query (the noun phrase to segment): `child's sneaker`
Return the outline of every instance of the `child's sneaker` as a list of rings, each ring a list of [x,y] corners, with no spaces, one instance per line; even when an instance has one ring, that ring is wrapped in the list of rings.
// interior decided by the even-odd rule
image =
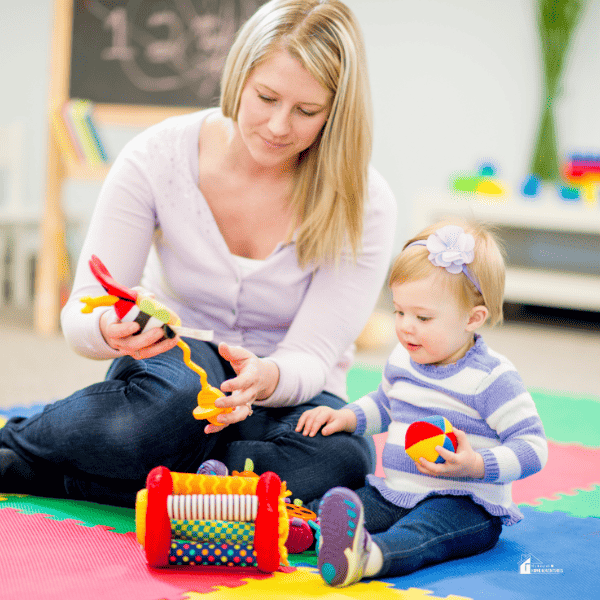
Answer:
[[[328,491],[321,501],[319,508],[320,533],[318,549],[318,565],[321,576],[327,584],[337,587],[343,587],[361,580],[371,547],[371,537],[364,529],[364,519],[362,503],[357,494],[347,488],[335,487]]]

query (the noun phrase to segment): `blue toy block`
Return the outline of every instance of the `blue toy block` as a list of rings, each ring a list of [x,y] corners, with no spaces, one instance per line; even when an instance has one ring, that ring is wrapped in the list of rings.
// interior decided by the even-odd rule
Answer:
[[[534,197],[538,195],[541,187],[541,183],[538,177],[532,174],[527,177],[527,178],[523,184],[521,190],[523,195],[527,197]]]
[[[571,201],[578,200],[580,197],[580,191],[578,188],[572,187],[563,186],[559,186],[559,193],[560,197],[564,200]]]

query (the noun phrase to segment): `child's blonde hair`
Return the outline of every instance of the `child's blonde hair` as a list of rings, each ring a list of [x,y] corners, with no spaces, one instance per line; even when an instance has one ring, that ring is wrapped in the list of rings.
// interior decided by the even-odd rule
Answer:
[[[490,227],[481,223],[459,219],[452,219],[439,222],[428,227],[408,241],[392,265],[388,282],[389,287],[399,284],[424,278],[434,273],[438,273],[443,277],[448,289],[466,309],[481,305],[487,307],[489,320],[491,325],[501,322],[503,317],[503,301],[505,281],[505,263],[500,242]],[[466,266],[469,271],[477,280],[481,289],[481,294],[475,286],[463,273],[453,274],[440,267],[434,265],[428,258],[429,252],[424,245],[407,246],[418,240],[424,240],[441,228],[448,225],[457,225],[463,228],[465,232],[472,235],[475,241],[473,261]]]
[[[329,117],[316,141],[301,154],[290,199],[294,211],[295,242],[300,265],[318,264],[331,259],[337,262],[348,245],[355,257],[361,249],[364,210],[368,181],[368,169],[372,148],[372,115],[366,56],[361,30],[353,12],[340,0],[272,0],[258,9],[240,30],[226,60],[221,83],[221,109],[224,116],[237,120],[242,91],[252,71],[278,51],[284,50],[301,63],[316,80],[333,95]],[[289,232],[289,240],[294,234],[293,230]]]

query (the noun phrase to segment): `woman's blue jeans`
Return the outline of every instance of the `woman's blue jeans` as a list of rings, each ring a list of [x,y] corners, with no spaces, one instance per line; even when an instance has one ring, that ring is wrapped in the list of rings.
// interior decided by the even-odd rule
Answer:
[[[405,575],[427,566],[480,553],[490,549],[497,543],[502,527],[501,518],[491,515],[481,506],[467,496],[430,496],[412,508],[408,509],[397,506],[385,499],[377,489],[367,484],[356,491],[363,504],[366,530],[371,534],[373,542],[381,549],[384,560],[382,570],[377,574],[377,578],[391,577]]]
[[[373,470],[374,458],[373,444],[360,437],[342,433],[325,437],[320,434],[311,439],[294,431],[299,415],[306,410],[322,404],[338,408],[344,405],[344,400],[327,393],[322,393],[307,403],[291,408],[264,408],[255,403],[253,416],[216,434],[204,434],[205,421],[197,421],[192,414],[200,387],[199,377],[183,363],[181,349],[176,348],[150,359],[137,361],[128,356],[116,359],[109,368],[105,381],[90,386],[48,406],[40,413],[29,418],[12,418],[0,431],[0,447],[11,448],[51,485],[60,479],[59,488],[64,484],[65,496],[115,505],[133,506],[137,491],[145,486],[146,476],[152,468],[161,465],[178,472],[195,472],[201,463],[210,458],[222,460],[230,470],[243,471],[246,458],[253,459],[255,472],[275,471],[287,484],[293,496],[307,502],[323,495],[333,484],[354,488],[363,484],[365,475]],[[192,360],[205,369],[210,383],[215,387],[235,376],[230,364],[222,359],[213,344],[186,339],[192,351]]]

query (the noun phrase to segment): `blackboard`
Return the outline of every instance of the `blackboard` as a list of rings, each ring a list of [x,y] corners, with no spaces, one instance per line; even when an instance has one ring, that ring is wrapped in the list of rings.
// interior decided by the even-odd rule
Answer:
[[[72,24],[69,93],[71,98],[86,98],[97,103],[127,105],[202,107],[215,106],[218,102],[220,77],[226,56],[238,29],[266,0],[74,0]]]

